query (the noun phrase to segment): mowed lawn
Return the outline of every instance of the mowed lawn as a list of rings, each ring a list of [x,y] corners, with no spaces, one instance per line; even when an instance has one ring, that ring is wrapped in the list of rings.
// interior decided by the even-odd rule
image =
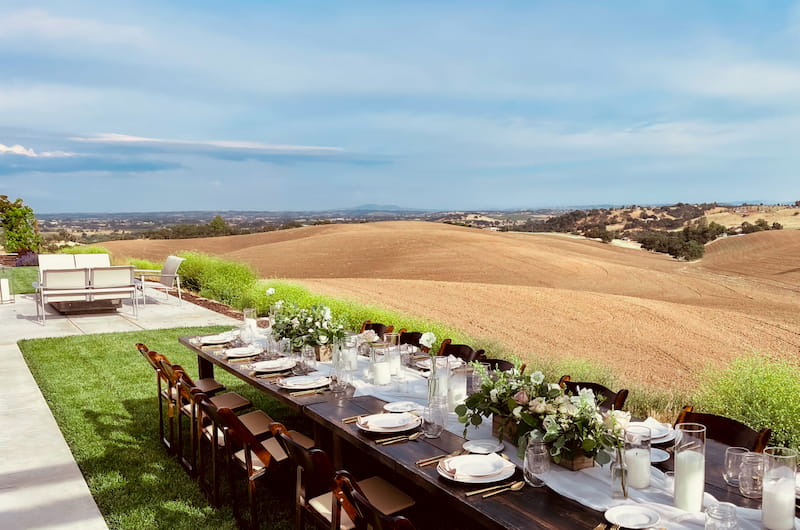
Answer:
[[[196,356],[176,341],[181,336],[215,333],[230,328],[212,327],[208,328],[187,328],[29,340],[19,341],[20,348],[70,448],[109,527],[123,529],[161,528],[166,529],[234,529],[236,525],[230,508],[213,509],[201,493],[197,485],[174,459],[168,456],[159,441],[155,373],[134,346],[139,341],[166,355],[174,364],[181,364],[196,376]],[[263,481],[260,498],[263,527],[290,529],[293,510],[293,474],[284,472],[272,480]],[[242,394],[275,419],[295,428],[307,429],[303,419],[291,410],[222,371],[218,369],[215,376],[231,390]],[[239,490],[242,507],[246,507],[246,489]]]

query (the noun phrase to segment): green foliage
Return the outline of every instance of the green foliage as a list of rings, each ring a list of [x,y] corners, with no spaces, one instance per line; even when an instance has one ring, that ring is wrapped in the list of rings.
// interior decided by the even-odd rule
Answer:
[[[6,195],[0,195],[0,241],[7,252],[24,253],[28,251],[38,252],[44,240],[39,233],[34,213],[32,208],[23,204],[21,197],[11,202]]]
[[[199,295],[213,299],[237,308],[250,307],[253,302],[253,292],[256,282],[256,276],[254,272],[248,265],[220,260],[212,261],[212,266],[203,272],[201,289]]]
[[[584,237],[590,238],[601,239],[602,242],[606,243],[610,243],[614,238],[614,232],[609,231],[603,226],[601,227],[594,227],[589,229],[584,232]]]
[[[160,270],[163,264],[159,262],[155,262],[147,260],[141,259],[129,259],[127,264],[133,265],[135,269],[152,270]],[[180,269],[181,278],[183,278],[182,274],[184,270]]]
[[[721,370],[717,367],[709,367],[704,378],[706,383],[696,397],[696,411],[724,415],[738,420],[757,430],[768,427],[772,429],[771,445],[783,445],[800,449],[800,366],[788,362],[771,359],[758,355],[753,355],[736,359],[728,368]]]
[[[196,355],[176,342],[180,336],[214,333],[230,328],[217,326],[210,328],[189,328],[109,334],[102,334],[19,341],[20,349],[68,444],[110,529],[224,530],[237,528],[228,502],[221,508],[214,508],[206,501],[197,484],[163,448],[158,440],[158,418],[155,380],[153,370],[134,347],[138,341],[167,356],[172,362],[188,368],[196,365]],[[294,474],[286,468],[258,486],[263,527],[289,530],[292,526],[293,488],[287,488],[285,484],[293,484]],[[308,421],[280,403],[219,369],[214,376],[227,387],[251,400],[255,406],[289,427],[309,432]],[[240,499],[247,497],[243,487],[236,491]]]
[[[746,234],[763,231],[774,230],[780,230],[784,227],[779,223],[775,221],[771,226],[764,218],[760,218],[753,224],[746,221],[741,223],[741,233]]]
[[[98,246],[74,246],[72,247],[64,247],[58,250],[58,253],[63,254],[106,254],[110,252],[106,248]]]

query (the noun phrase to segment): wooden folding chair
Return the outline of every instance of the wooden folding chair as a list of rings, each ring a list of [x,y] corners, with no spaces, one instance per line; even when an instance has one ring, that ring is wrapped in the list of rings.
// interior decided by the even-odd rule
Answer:
[[[333,492],[343,512],[353,521],[356,530],[415,530],[413,525],[405,516],[398,516],[386,515],[376,506],[372,503],[356,481],[349,472],[342,470],[335,474]]]
[[[609,409],[620,410],[623,408],[629,393],[628,389],[621,389],[617,393],[600,384],[589,382],[572,382],[569,375],[563,375],[559,381],[559,385],[567,391],[573,394],[577,394],[580,388],[593,390],[595,396],[603,399],[598,399],[598,406],[602,409]]]
[[[485,352],[483,349],[475,350],[471,346],[463,344],[452,344],[452,340],[448,338],[443,340],[437,355],[440,356],[453,356],[461,359],[466,362],[470,362],[478,360],[483,357]]]
[[[393,325],[387,325],[380,323],[374,323],[369,320],[367,320],[362,323],[361,333],[370,330],[374,331],[378,336],[382,338],[385,333],[391,333],[394,329]]]
[[[754,452],[762,452],[767,447],[771,434],[771,429],[767,428],[757,431],[736,420],[729,418],[712,414],[694,412],[692,405],[687,405],[682,410],[675,421],[675,425],[682,423],[696,423],[706,426],[706,437],[724,444],[735,447],[744,447]]]

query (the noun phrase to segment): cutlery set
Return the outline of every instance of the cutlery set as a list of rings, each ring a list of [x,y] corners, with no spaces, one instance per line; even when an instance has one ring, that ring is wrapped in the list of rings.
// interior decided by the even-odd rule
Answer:
[[[365,416],[365,415],[361,414],[363,415],[358,415],[345,418],[341,419],[342,423],[348,424],[357,423],[360,419],[361,418]]]
[[[487,494],[482,496],[486,498],[491,496],[495,494],[510,490],[516,491],[520,489],[524,486],[524,482],[520,481],[514,481],[516,482],[511,482],[488,487],[482,489],[466,492],[465,495],[469,497],[470,496],[480,494]],[[493,492],[488,494],[487,492]],[[499,491],[492,491],[497,490]]]
[[[449,454],[431,457],[419,460],[414,463],[420,467],[425,467],[429,465],[436,464],[440,461],[448,458],[461,455],[467,453],[467,451],[460,449]]]
[[[377,444],[387,446],[396,443],[408,441],[414,441],[422,435],[422,431],[418,431],[409,435],[403,435],[380,439],[375,440]]]
[[[292,397],[300,397],[307,396],[319,393],[327,392],[327,389],[323,388],[319,388],[317,389],[305,390],[301,391],[291,392],[288,394]]]

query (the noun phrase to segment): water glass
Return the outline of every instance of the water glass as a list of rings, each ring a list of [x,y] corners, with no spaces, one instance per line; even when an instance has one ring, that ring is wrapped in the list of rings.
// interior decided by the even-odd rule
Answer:
[[[433,401],[423,408],[422,415],[422,429],[423,433],[426,438],[437,438],[443,433],[447,417],[446,402],[442,401]]]
[[[741,494],[746,497],[754,499],[760,499],[762,494],[762,483],[764,466],[763,459],[763,455],[759,453],[749,453],[744,455],[741,466],[739,476],[739,489]]]
[[[471,394],[480,392],[484,378],[488,377],[491,369],[489,363],[483,362],[474,362],[470,382]]]
[[[739,473],[743,461],[744,455],[750,452],[748,449],[741,447],[727,447],[725,453],[725,457],[723,473],[723,477],[727,484],[731,486],[738,487],[739,483]]]
[[[718,502],[720,503],[710,505],[706,511],[706,517],[705,530],[737,530],[739,527],[736,512],[736,505],[726,502]]]
[[[651,440],[651,431],[649,427],[638,425],[630,425],[625,428],[624,441],[624,456],[625,466],[628,471],[628,486],[633,488],[640,489],[648,488],[650,485],[650,474],[651,462],[650,458]]]
[[[306,346],[302,349],[303,367],[306,373],[316,371],[316,366],[317,362],[316,357],[316,353],[313,347],[309,346]]]
[[[531,486],[536,487],[540,487],[544,485],[544,481],[537,476],[550,470],[550,455],[548,447],[542,440],[531,437],[529,441],[525,452],[523,466],[523,473],[525,481]]]

